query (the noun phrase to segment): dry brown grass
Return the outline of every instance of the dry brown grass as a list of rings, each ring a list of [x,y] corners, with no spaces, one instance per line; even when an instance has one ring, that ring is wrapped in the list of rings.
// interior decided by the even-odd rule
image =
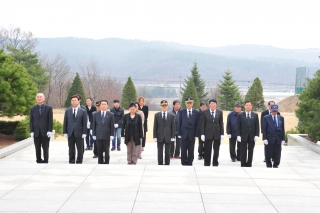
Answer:
[[[281,112],[281,115],[284,116],[285,120],[285,127],[286,131],[291,129],[297,126],[298,120],[294,112]],[[152,143],[153,139],[153,131],[154,115],[157,111],[151,111],[149,112],[148,125],[148,130],[149,130],[146,135],[147,137],[147,141]],[[54,109],[53,112],[54,116],[53,114],[54,119],[55,119],[63,123],[65,109]],[[23,116],[16,116],[13,118],[1,117],[0,120],[21,120],[25,117]],[[223,111],[224,116],[223,120],[226,124],[227,119],[228,111]],[[226,134],[225,133],[225,138],[223,142],[221,143],[228,143],[228,139]],[[62,140],[66,139],[62,136],[60,136],[55,140]],[[258,144],[262,145],[262,141],[261,136]],[[260,115],[261,113],[259,112],[259,118],[260,120]],[[125,111],[126,114],[129,111]]]

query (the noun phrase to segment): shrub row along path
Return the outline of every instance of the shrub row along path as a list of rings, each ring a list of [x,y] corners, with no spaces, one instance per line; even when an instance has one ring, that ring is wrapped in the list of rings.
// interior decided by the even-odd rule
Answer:
[[[110,165],[97,165],[97,159],[92,158],[92,151],[85,151],[83,165],[68,165],[68,148],[66,141],[52,141],[50,145],[50,153],[49,164],[36,164],[34,146],[32,145],[7,157],[0,160],[0,212],[140,212],[171,212],[180,213],[195,212],[199,213],[204,212],[251,212],[258,213],[263,212],[270,213],[319,212],[320,206],[320,155],[303,147],[283,147],[282,160],[279,169],[266,169],[263,160],[263,146],[258,145],[255,147],[253,168],[241,168],[239,162],[231,162],[227,144],[221,144],[220,159],[220,167],[204,167],[202,160],[195,159],[193,167],[182,167],[179,159],[171,159],[171,166],[157,166],[156,143],[147,143],[146,148],[142,155],[143,159],[138,161],[136,166],[126,165],[126,149],[124,145],[121,151],[111,152]]]

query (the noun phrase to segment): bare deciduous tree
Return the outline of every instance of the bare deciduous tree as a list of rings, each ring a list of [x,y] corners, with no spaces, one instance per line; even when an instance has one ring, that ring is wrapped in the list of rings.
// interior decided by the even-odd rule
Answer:
[[[52,106],[54,107],[61,108],[64,104],[67,95],[68,87],[70,87],[71,75],[70,68],[67,62],[62,56],[59,54],[51,58],[46,56],[42,56],[41,62],[46,71],[50,77],[48,87],[45,93],[46,93],[46,102]]]
[[[87,97],[90,97],[95,101],[103,99],[113,100],[114,99],[120,99],[122,91],[123,85],[119,80],[113,78],[107,74],[103,74],[103,72],[97,63],[93,60],[92,60],[86,65],[79,65],[81,76],[82,83]]]
[[[0,48],[5,50],[8,45],[9,45],[17,49],[21,47],[33,50],[37,44],[37,40],[34,36],[32,32],[30,32],[22,31],[19,27],[9,26],[9,28],[8,29],[2,28],[0,28]]]

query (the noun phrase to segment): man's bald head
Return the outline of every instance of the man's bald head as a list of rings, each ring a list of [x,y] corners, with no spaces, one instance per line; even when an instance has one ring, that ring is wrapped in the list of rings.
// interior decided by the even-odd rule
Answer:
[[[43,93],[38,93],[36,96],[36,100],[38,105],[42,105],[44,103],[45,99],[45,97]]]

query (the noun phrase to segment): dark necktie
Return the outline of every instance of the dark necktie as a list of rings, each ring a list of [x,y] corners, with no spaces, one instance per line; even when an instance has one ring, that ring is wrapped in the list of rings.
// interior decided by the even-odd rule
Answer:
[[[74,109],[73,116],[74,120],[76,116],[76,109]]]
[[[192,117],[191,118],[192,114],[191,116],[191,111],[187,111],[189,112],[189,117],[188,117],[190,121]]]
[[[163,113],[163,117],[162,118],[164,123],[166,121],[166,117],[165,114],[167,113]]]
[[[211,112],[213,122],[214,120],[215,116],[214,118],[214,112]]]
[[[104,111],[101,118],[102,118],[102,123],[104,123],[105,116]]]
[[[39,106],[39,116],[41,116],[42,110],[42,106]]]
[[[247,121],[249,125],[250,120],[250,116],[248,112],[247,115]]]
[[[278,127],[277,123],[276,118],[277,117],[273,116],[273,120],[276,127]]]

